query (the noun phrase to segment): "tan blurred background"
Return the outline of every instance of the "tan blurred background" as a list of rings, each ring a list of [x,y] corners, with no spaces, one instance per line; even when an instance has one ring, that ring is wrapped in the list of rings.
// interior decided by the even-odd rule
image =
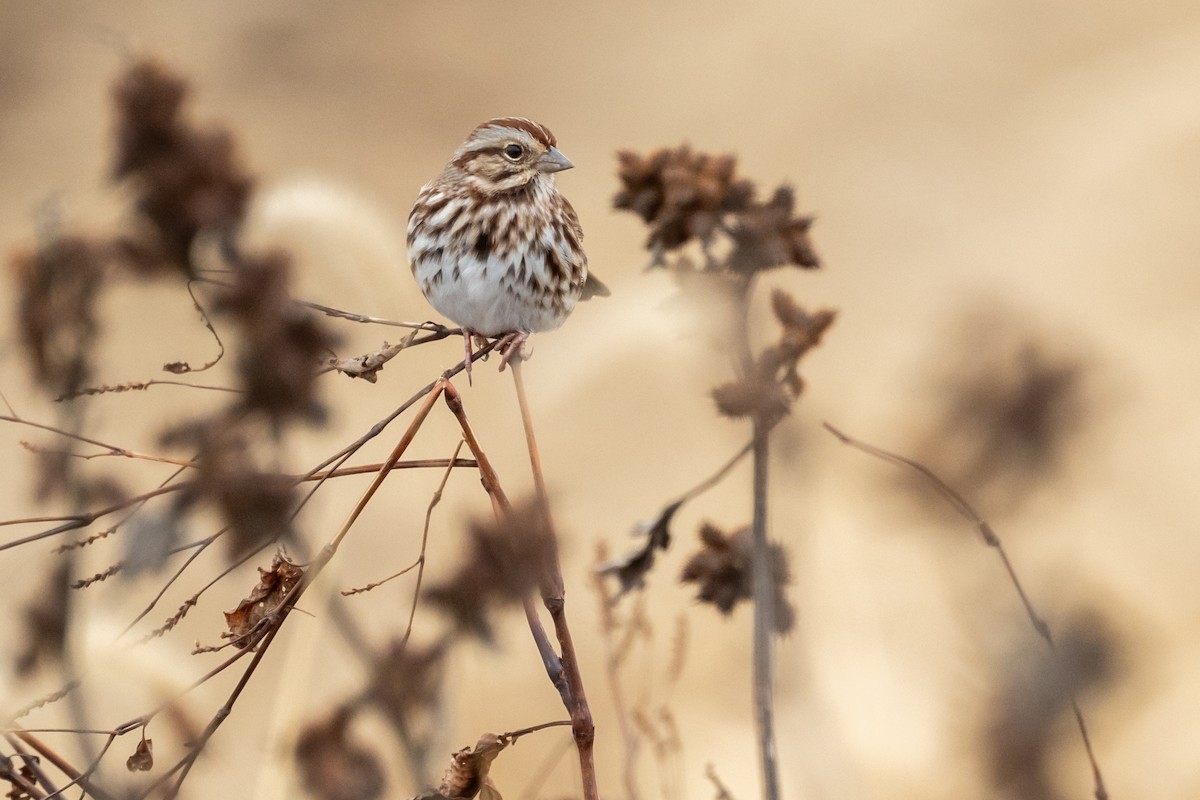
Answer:
[[[818,273],[774,272],[766,283],[790,288],[803,303],[840,308],[838,323],[806,364],[807,395],[779,435],[770,526],[792,555],[798,630],[778,647],[778,733],[786,798],[991,797],[987,731],[1008,680],[1041,653],[998,562],[967,526],[921,509],[937,502],[820,431],[822,419],[883,446],[922,456],[961,478],[1000,532],[1039,609],[1058,632],[1086,617],[1110,646],[1110,674],[1081,697],[1113,798],[1200,797],[1200,661],[1197,517],[1191,495],[1200,464],[1197,186],[1200,182],[1200,7],[1193,3],[649,3],[0,3],[0,251],[30,243],[39,223],[99,231],[119,220],[122,195],[109,186],[110,86],[131,54],[155,53],[193,82],[193,118],[227,124],[259,186],[250,235],[295,250],[301,295],[331,305],[403,320],[429,316],[403,259],[402,223],[417,191],[477,122],[514,113],[547,123],[577,167],[559,180],[583,220],[592,268],[612,286],[613,298],[583,306],[559,333],[537,337],[529,372],[546,466],[566,539],[569,598],[599,728],[598,755],[605,797],[621,797],[621,758],[588,571],[598,541],[623,551],[630,527],[709,473],[745,440],[741,424],[716,419],[707,392],[728,373],[663,273],[646,274],[641,223],[611,210],[616,150],[680,144],[739,155],[743,172],[765,187],[794,183],[826,267]],[[680,513],[673,549],[652,574],[646,600],[655,640],[625,671],[627,695],[653,713],[678,613],[689,621],[688,663],[669,704],[680,726],[684,796],[707,797],[709,762],[740,800],[759,795],[750,699],[749,613],[722,620],[675,581],[701,519],[733,528],[750,516],[746,469]],[[191,779],[188,796],[296,797],[285,759],[297,726],[350,693],[362,678],[315,599],[312,618],[296,617]],[[253,577],[242,577],[205,598],[181,635],[144,649],[109,644],[158,584],[152,577],[94,587],[80,606],[72,641],[94,682],[88,708],[98,726],[129,719],[208,664],[186,655],[192,637],[212,641]],[[466,645],[452,656],[444,752],[473,743],[483,730],[510,730],[563,716],[518,619],[507,618],[496,650]],[[166,284],[108,292],[101,383],[149,379],[166,360],[206,361],[213,349],[183,293]],[[1028,340],[1073,373],[1067,415],[1040,431],[1032,467],[973,436],[959,400],[965,380],[982,406]],[[326,377],[330,427],[299,437],[288,466],[299,471],[355,437],[461,354],[455,341],[389,364],[377,385]],[[435,474],[390,482],[340,556],[328,590],[364,583],[409,563]],[[92,433],[130,448],[153,450],[164,421],[218,400],[167,387],[88,401]],[[484,366],[465,402],[512,492],[529,486],[509,379]],[[499,760],[494,775],[505,797],[573,795],[577,790],[572,756],[545,767],[567,736],[553,731],[526,739]],[[452,568],[459,523],[488,509],[473,476],[457,476],[439,513],[429,560],[435,576]],[[7,312],[0,328],[0,390],[24,417],[51,423],[59,412],[32,391]],[[49,546],[0,553],[5,630],[15,632]],[[2,432],[3,517],[34,514],[25,428]],[[1053,727],[1048,770],[1057,796],[1087,797],[1091,775],[1067,718]],[[396,633],[407,613],[411,584],[348,603],[376,642]],[[324,492],[300,520],[314,544],[333,531],[365,483]],[[6,665],[0,679],[7,709],[55,686],[52,673],[21,683]],[[417,440],[418,456],[446,456],[456,439],[440,417]],[[343,354],[370,350],[395,332],[345,324]],[[226,681],[189,695],[188,711],[203,723],[232,685]],[[142,489],[164,475],[138,464],[101,465]],[[639,773],[645,797],[661,795],[654,753],[646,746]],[[421,789],[396,761],[388,796],[409,796]],[[117,546],[87,555],[99,570],[121,554]],[[51,711],[29,723],[62,722],[66,713]]]

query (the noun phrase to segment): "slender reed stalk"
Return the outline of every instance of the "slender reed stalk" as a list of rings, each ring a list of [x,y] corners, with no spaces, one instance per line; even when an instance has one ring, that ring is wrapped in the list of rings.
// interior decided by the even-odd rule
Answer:
[[[594,725],[565,611],[565,592],[561,569],[556,551],[550,565],[553,572],[543,584],[543,602],[551,616],[560,648],[562,668],[569,693],[568,709],[571,716],[573,733],[579,756],[583,788],[584,800],[599,800],[595,771],[593,745],[595,734]],[[521,360],[517,357],[510,364],[525,433],[531,467],[540,505],[548,527],[557,542],[557,535],[549,507],[545,481],[523,378]]]

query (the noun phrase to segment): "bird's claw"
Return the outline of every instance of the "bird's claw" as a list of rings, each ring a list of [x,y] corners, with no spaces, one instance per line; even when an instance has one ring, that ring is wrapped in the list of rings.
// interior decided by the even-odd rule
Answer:
[[[515,331],[504,335],[501,339],[497,348],[501,355],[501,360],[499,371],[503,372],[505,368],[514,358],[519,362],[527,359],[529,355],[527,344],[529,332],[525,331]]]

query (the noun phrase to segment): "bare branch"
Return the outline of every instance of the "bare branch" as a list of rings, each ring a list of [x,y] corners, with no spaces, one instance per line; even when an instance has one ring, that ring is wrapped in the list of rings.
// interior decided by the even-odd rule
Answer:
[[[1017,593],[1033,628],[1044,641],[1051,652],[1058,652],[1048,625],[1036,610],[1018,577],[1012,564],[999,538],[991,527],[963,497],[923,464],[903,456],[882,449],[850,437],[825,421],[824,427],[842,443],[880,459],[916,472],[963,517],[975,527],[985,544],[995,550],[1000,559],[1011,584]],[[1108,796],[1101,770],[1094,752],[1081,707],[1072,690],[1071,697],[1071,707],[1093,775],[1094,793],[1096,800],[1107,800]]]

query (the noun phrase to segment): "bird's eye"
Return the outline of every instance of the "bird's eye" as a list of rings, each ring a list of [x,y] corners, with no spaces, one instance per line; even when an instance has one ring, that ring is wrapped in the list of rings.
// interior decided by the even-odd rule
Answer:
[[[519,145],[514,143],[507,146],[504,151],[505,155],[510,159],[515,161],[523,155],[523,148]]]

